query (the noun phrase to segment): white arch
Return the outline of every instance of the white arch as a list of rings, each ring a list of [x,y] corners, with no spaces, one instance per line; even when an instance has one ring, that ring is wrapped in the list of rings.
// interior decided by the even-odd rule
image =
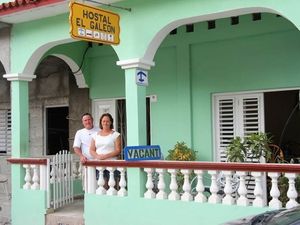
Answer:
[[[74,74],[76,81],[78,87],[81,88],[86,88],[88,87],[85,81],[84,76],[82,71],[78,66],[74,60],[67,56],[62,54],[52,54],[52,55],[57,57],[65,61],[68,65],[72,71],[79,71],[75,73]]]
[[[62,40],[48,43],[38,48],[31,56],[27,62],[23,72],[25,74],[33,74],[35,70],[42,58],[45,53],[50,49],[58,45],[63,44],[69,43],[75,41],[72,39],[66,39]],[[73,71],[79,71],[75,74],[74,74],[78,88],[86,88],[88,87],[85,81],[82,70],[80,69],[74,60],[67,56],[62,54],[51,54],[65,61],[71,69]]]
[[[222,12],[203,15],[187,18],[180,19],[172,22],[168,24],[159,31],[154,37],[151,41],[144,55],[142,60],[152,62],[156,52],[162,42],[169,33],[176,28],[186,24],[190,24],[200,22],[225,18],[244,15],[254,13],[259,13],[263,12],[268,13],[272,13],[280,15],[281,14],[277,11],[273,9],[261,7],[251,7],[249,8],[241,8]]]
[[[44,54],[50,49],[58,45],[66,43],[74,42],[74,40],[72,39],[63,39],[65,40],[56,41],[47,43],[41,46],[33,52],[31,56],[27,62],[24,68],[23,73],[26,74],[33,74],[37,66],[41,60]]]

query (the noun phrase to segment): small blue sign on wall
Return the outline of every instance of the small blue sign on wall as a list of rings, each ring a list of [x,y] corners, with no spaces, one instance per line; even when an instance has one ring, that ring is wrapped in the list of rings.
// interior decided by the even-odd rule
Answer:
[[[148,73],[147,71],[138,69],[137,71],[136,69],[136,83],[137,85],[148,86]]]
[[[150,145],[146,146],[128,146],[124,148],[124,159],[127,161],[131,161],[150,160],[157,160],[161,159],[162,156],[160,146],[158,145]]]

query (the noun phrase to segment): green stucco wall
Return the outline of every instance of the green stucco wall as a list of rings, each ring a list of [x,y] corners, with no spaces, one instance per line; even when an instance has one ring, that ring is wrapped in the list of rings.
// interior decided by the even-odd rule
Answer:
[[[149,85],[147,89],[147,95],[157,95],[157,102],[151,103],[151,134],[152,144],[159,144],[165,154],[178,141],[184,141],[198,151],[198,158],[205,161],[213,159],[212,144],[212,94],[222,92],[233,92],[295,87],[300,85],[299,75],[300,67],[299,61],[300,55],[300,35],[293,25],[283,18],[272,14],[263,14],[261,21],[252,21],[251,15],[241,16],[239,25],[230,25],[230,19],[216,20],[216,29],[208,30],[207,23],[199,23],[194,25],[194,32],[186,33],[185,26],[177,29],[177,34],[167,36],[154,58],[156,65],[149,72]],[[87,77],[90,87],[90,95],[92,99],[122,98],[125,96],[124,73],[115,63],[117,58],[112,48],[108,46],[94,46],[88,54],[89,70]]]
[[[198,152],[198,160],[213,160],[212,141],[212,110],[211,97],[213,93],[244,91],[279,88],[299,87],[300,32],[287,20],[274,14],[263,14],[262,21],[252,21],[251,15],[241,16],[239,25],[230,25],[230,18],[217,20],[215,29],[208,30],[206,22],[196,23],[194,32],[187,33],[184,26],[177,30],[177,35],[168,35],[155,54],[154,60],[156,64],[149,73],[150,79],[146,95],[157,95],[157,102],[151,104],[151,129],[152,143],[161,145],[164,154],[178,141],[185,141]],[[123,6],[132,6],[133,12],[120,11],[122,30],[121,45],[114,47],[116,54],[112,47],[95,45],[87,55],[86,66],[84,70],[86,79],[90,89],[90,98],[95,99],[120,98],[125,96],[125,84],[124,71],[114,63],[118,60],[123,60],[135,58],[142,58],[147,50],[147,61],[151,59],[151,50],[155,51],[155,47],[147,49],[148,45],[153,42],[156,34],[167,26],[174,28],[176,23],[184,24],[184,18],[193,17],[197,21],[205,21],[212,18],[222,18],[235,14],[217,14],[223,12],[236,11],[240,8],[248,8],[270,9],[270,7],[293,20],[299,28],[300,26],[299,0],[281,1],[259,0],[246,1],[229,0],[223,5],[219,0],[203,1],[194,0],[186,1],[169,1],[158,2],[154,1],[122,1]],[[150,217],[148,225],[155,224],[190,224],[210,218],[209,225],[217,224],[224,220],[223,216],[229,219],[241,216],[240,209],[233,210],[229,207],[216,205],[150,200],[141,199],[137,197],[117,198],[86,195],[85,210],[86,224],[108,224],[139,225],[147,219],[146,214]],[[69,35],[68,14],[14,25],[12,29],[11,55],[12,59],[11,65],[12,73],[33,73],[35,65],[48,49],[43,45],[54,46],[71,40]],[[16,182],[13,186],[13,207],[12,214],[13,224],[44,224],[45,192],[22,191]],[[20,147],[28,145],[28,137],[23,138],[19,136],[18,132],[14,135],[13,146],[18,146],[15,156],[22,156]],[[86,43],[77,42],[80,48],[71,47],[71,55],[79,63]],[[16,123],[15,127],[27,126],[28,120],[20,121],[21,110],[13,113],[13,119]],[[264,210],[254,208],[248,209],[242,208],[244,215]],[[27,101],[26,96],[13,99],[19,101]],[[212,211],[221,217],[211,218],[211,213]],[[19,179],[20,171],[12,171]],[[31,216],[32,211],[36,212],[36,217]],[[33,208],[26,207],[29,201]],[[52,53],[61,51],[57,48]],[[189,218],[184,218],[188,211]],[[164,29],[166,33],[172,30]]]
[[[143,224],[152,225],[159,225],[157,224],[170,225],[197,224],[206,225],[218,225],[226,221],[228,221],[246,216],[252,215],[266,211],[268,208],[234,206],[230,207],[220,204],[201,203],[193,202],[163,200],[128,197],[106,196],[101,196],[90,194],[85,194],[85,224],[94,225],[120,225],[139,225]],[[113,214],[111,213],[113,209]]]
[[[18,216],[14,216],[12,219],[12,224],[15,225],[22,225],[26,224],[39,225],[45,225],[46,203],[46,192],[44,191],[28,190],[21,190],[21,188],[18,192],[14,193],[12,201],[13,201],[12,214],[15,215],[20,215]]]

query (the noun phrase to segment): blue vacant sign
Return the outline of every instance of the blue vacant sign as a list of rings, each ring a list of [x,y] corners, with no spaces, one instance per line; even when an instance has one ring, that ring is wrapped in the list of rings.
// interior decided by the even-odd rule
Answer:
[[[161,159],[161,150],[159,145],[150,145],[148,146],[128,146],[124,148],[124,157],[126,161],[130,161],[147,160],[157,160]]]

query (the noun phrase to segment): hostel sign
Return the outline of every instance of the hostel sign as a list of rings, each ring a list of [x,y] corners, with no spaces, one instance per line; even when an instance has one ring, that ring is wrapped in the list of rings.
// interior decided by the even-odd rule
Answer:
[[[117,14],[94,7],[75,2],[70,2],[70,14],[69,18],[70,24],[70,33],[73,38],[88,41],[101,43],[112,44],[118,45],[120,42],[119,36],[120,32],[120,28],[119,23],[120,19],[118,14]]]

